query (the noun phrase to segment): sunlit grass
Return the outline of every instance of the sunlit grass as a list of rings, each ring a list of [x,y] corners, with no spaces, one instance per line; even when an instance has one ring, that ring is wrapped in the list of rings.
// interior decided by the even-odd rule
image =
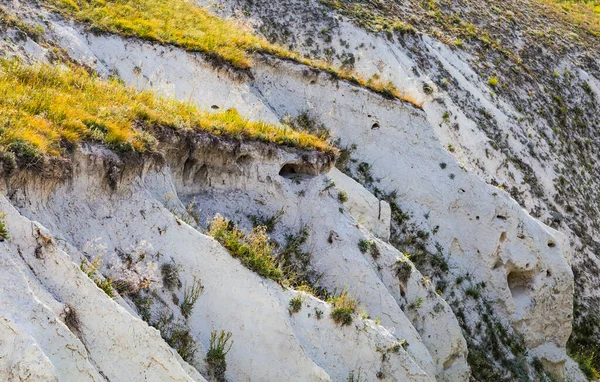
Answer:
[[[414,100],[406,97],[395,87],[376,79],[367,80],[353,72],[336,68],[324,61],[308,59],[278,45],[270,43],[265,39],[256,35],[238,23],[232,20],[225,20],[197,5],[194,1],[182,0],[45,0],[65,16],[90,25],[96,30],[178,46],[189,51],[199,52],[213,59],[227,63],[238,69],[247,69],[251,67],[251,54],[256,53],[263,53],[290,60],[327,72],[335,77],[369,89],[390,98],[396,98],[410,102]]]
[[[46,64],[24,65],[15,60],[0,60],[0,151],[13,151],[19,158],[29,159],[39,154],[61,155],[68,143],[74,144],[83,141],[95,141],[104,143],[117,150],[144,151],[153,148],[156,140],[150,133],[152,127],[166,127],[176,129],[190,129],[242,139],[256,140],[305,149],[328,151],[334,150],[326,142],[310,134],[295,131],[285,126],[245,120],[233,109],[218,113],[200,110],[192,104],[163,98],[146,91],[140,92],[115,80],[104,80],[79,68],[58,67]]]
[[[280,282],[283,277],[283,272],[277,267],[273,252],[275,248],[267,235],[265,226],[256,226],[248,235],[239,229],[234,223],[218,214],[217,214],[210,223],[208,233],[218,241],[230,252],[233,257],[239,258],[246,267],[263,277],[267,278]]]
[[[550,6],[556,11],[558,16],[585,29],[597,37],[600,37],[600,0],[536,0]]]

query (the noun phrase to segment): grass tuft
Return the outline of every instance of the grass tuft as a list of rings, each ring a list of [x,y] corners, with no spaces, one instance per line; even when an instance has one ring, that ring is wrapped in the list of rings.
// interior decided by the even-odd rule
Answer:
[[[298,295],[290,300],[289,305],[289,310],[290,314],[297,313],[301,310],[303,302],[302,296]]]
[[[9,240],[10,237],[6,222],[5,221],[6,214],[0,212],[0,242],[5,240]]]
[[[112,285],[112,279],[109,277],[104,277],[102,278],[97,276],[97,271],[99,274],[99,270],[102,260],[102,256],[99,256],[91,262],[84,258],[80,265],[80,269],[102,290],[111,298],[115,298],[116,293]]]
[[[192,285],[186,288],[184,295],[184,299],[180,306],[181,313],[186,319],[189,318],[193,310],[193,308],[199,297],[204,291],[204,287],[201,283],[201,280],[195,279]]]
[[[250,233],[246,234],[236,226],[229,220],[217,214],[210,224],[208,233],[223,245],[230,252],[232,256],[240,259],[243,265],[261,276],[278,282],[282,281],[283,275],[282,271],[276,266],[274,256],[273,258],[274,245],[270,243],[269,239],[266,233],[266,227],[262,226],[258,226],[252,229]]]
[[[330,316],[334,322],[342,326],[352,325],[353,320],[353,316],[357,309],[358,305],[356,301],[350,297],[347,291],[343,291],[342,293],[337,296],[328,298],[328,302],[333,306]]]
[[[209,349],[206,355],[206,360],[212,379],[220,382],[225,380],[226,362],[226,356],[233,344],[233,341],[229,342],[233,333],[221,330],[220,332],[215,331],[211,332],[210,344]]]

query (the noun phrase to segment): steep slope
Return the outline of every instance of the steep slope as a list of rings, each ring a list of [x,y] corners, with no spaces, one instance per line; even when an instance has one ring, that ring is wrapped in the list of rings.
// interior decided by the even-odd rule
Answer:
[[[586,197],[597,189],[595,159],[598,127],[598,15],[592,2],[579,6],[573,2],[532,1],[516,2],[441,1],[431,2],[382,2],[324,1],[307,5],[302,2],[279,3],[227,1],[218,11],[248,18],[266,37],[315,57],[322,57],[362,72],[390,80],[417,99],[428,99],[423,108],[444,146],[469,168],[493,185],[499,185],[533,215],[568,235],[572,244],[577,285],[575,296],[575,330],[570,342],[570,351],[583,359],[598,354],[597,301],[597,253],[595,241],[597,207]]]
[[[234,107],[246,118],[276,123],[283,119],[306,115],[328,128],[331,140],[344,149],[337,165],[364,185],[331,168],[331,157],[279,147],[201,135],[159,135],[156,156],[119,156],[94,144],[72,149],[68,175],[35,174],[27,170],[8,176],[4,192],[19,213],[42,224],[50,233],[69,243],[68,253],[78,261],[87,244],[101,236],[110,253],[124,254],[144,241],[151,244],[147,261],[183,265],[180,282],[188,287],[200,279],[205,289],[189,319],[181,315],[177,302],[185,299],[186,288],[154,290],[148,320],[155,325],[161,310],[170,312],[172,322],[185,326],[200,348],[187,360],[207,377],[211,374],[203,360],[213,330],[231,331],[235,343],[227,357],[228,380],[260,379],[343,380],[353,378],[400,380],[468,380],[470,371],[466,359],[479,380],[548,378],[543,369],[560,379],[565,376],[565,345],[571,331],[573,275],[569,266],[571,247],[564,235],[530,217],[505,191],[488,185],[446,150],[450,137],[443,126],[437,127],[441,109],[428,101],[423,111],[302,64],[265,55],[252,57],[251,67],[242,73],[230,67],[218,68],[201,53],[104,34],[96,34],[32,4],[14,9],[20,17],[44,22],[46,39],[75,61],[142,89],[151,89],[214,111]],[[217,243],[202,234],[203,222],[220,212],[248,230],[257,220],[273,220],[271,237],[283,247],[288,237],[305,232],[302,252],[312,254],[304,265],[313,287],[334,293],[344,290],[357,297],[361,306],[383,326],[361,319],[349,327],[337,327],[327,319],[315,319],[316,311],[327,316],[332,307],[305,295],[299,314],[288,310],[288,302],[298,294],[252,274]],[[429,96],[421,93],[420,83],[406,78],[416,63],[409,48],[388,41],[328,15],[314,19],[319,26],[302,25],[307,16],[327,9],[293,3],[271,6],[254,3],[254,14],[266,19],[290,6],[302,11],[285,21],[301,34],[330,22],[340,34],[335,40],[324,34],[326,44],[338,44],[347,38],[366,54],[356,65],[367,73],[379,67],[368,55],[381,56],[388,63],[399,63],[399,71],[381,70],[418,104]],[[7,51],[32,61],[49,57],[47,48],[25,36],[9,39]],[[430,54],[459,66],[463,63],[454,51]],[[474,130],[467,141],[479,149],[489,139]],[[128,296],[130,314],[144,316],[140,304]],[[179,358],[167,371],[192,370]],[[437,44],[425,36],[414,46]],[[111,259],[99,271],[110,275]],[[55,361],[51,359],[41,371],[47,373]],[[112,370],[115,379],[123,378],[122,370]],[[87,350],[94,363],[103,358]],[[29,239],[11,235],[10,243]],[[471,93],[478,88],[465,81]],[[495,108],[493,100],[481,104]],[[15,37],[14,26],[6,34]],[[98,254],[87,252],[90,261]]]

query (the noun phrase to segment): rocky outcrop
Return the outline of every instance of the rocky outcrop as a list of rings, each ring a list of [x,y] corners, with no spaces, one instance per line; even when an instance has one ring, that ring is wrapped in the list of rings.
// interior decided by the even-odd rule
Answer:
[[[7,284],[0,292],[8,312],[0,316],[0,375],[10,380],[33,379],[197,380],[209,375],[204,356],[210,345],[211,331],[230,331],[235,342],[227,356],[228,380],[346,380],[351,376],[369,380],[469,380],[470,368],[486,353],[491,355],[493,368],[514,377],[513,367],[533,379],[536,371],[523,365],[539,363],[557,378],[573,372],[564,347],[571,332],[573,283],[571,245],[564,235],[533,218],[503,189],[491,186],[448,150],[450,139],[441,133],[430,102],[421,110],[409,104],[391,100],[297,64],[268,57],[255,57],[253,69],[242,74],[214,67],[197,54],[110,35],[97,35],[35,7],[30,14],[47,18],[49,37],[73,57],[104,75],[115,74],[128,84],[193,102],[206,109],[236,108],[245,117],[273,122],[305,112],[326,126],[346,157],[335,170],[332,156],[187,132],[154,131],[160,141],[158,152],[143,156],[118,155],[100,146],[87,144],[72,151],[70,160],[40,173],[25,169],[6,177],[0,208],[6,215],[12,238],[0,244]],[[364,311],[349,327],[337,327],[328,317],[332,307],[319,299],[284,288],[251,272],[214,240],[203,233],[204,223],[218,212],[250,230],[254,219],[276,217],[271,237],[283,246],[289,237],[305,231],[307,238],[301,249],[310,256],[304,267],[316,286],[332,293],[344,290],[356,297]],[[151,318],[165,312],[193,338],[198,348],[186,362],[162,340],[160,334],[141,320],[142,313],[131,297],[110,299],[78,268],[84,258],[128,252],[144,243],[148,263],[181,265],[180,287],[173,291],[163,286],[152,291]],[[426,99],[408,77],[411,59],[404,50],[345,22],[341,34],[373,48],[373,55],[385,53],[389,61],[403,64],[392,79]],[[178,304],[198,279],[205,289],[191,315],[184,318]],[[47,52],[25,37],[25,44],[10,40],[15,53],[33,60],[46,57]],[[289,301],[299,295],[303,301],[300,312],[291,314]],[[474,132],[469,143],[476,147],[486,139]],[[109,274],[110,260],[107,256],[99,273]],[[88,248],[96,240],[106,247],[101,251]],[[112,367],[116,353],[120,363]],[[454,57],[442,51],[441,58]]]

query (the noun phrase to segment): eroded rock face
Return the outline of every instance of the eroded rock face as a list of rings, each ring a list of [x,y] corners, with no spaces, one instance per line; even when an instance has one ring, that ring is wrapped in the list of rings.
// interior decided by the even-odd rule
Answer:
[[[52,17],[52,36],[74,56],[104,74],[117,73],[128,84],[191,101],[205,108],[236,108],[248,118],[274,121],[306,111],[326,125],[342,147],[351,148],[350,158],[369,169],[373,180],[363,186],[332,167],[333,157],[195,135],[162,135],[161,157],[129,161],[99,146],[85,145],[74,153],[70,170],[56,179],[20,173],[8,183],[0,207],[8,216],[12,240],[0,244],[1,263],[11,288],[0,292],[9,311],[0,318],[0,378],[45,380],[80,379],[141,380],[151,374],[159,380],[201,380],[206,373],[204,357],[212,330],[231,330],[236,343],[228,357],[227,379],[236,380],[343,380],[360,371],[365,380],[468,380],[467,346],[480,351],[489,334],[477,327],[480,322],[507,332],[502,339],[520,337],[525,348],[557,377],[563,377],[567,358],[564,347],[571,331],[573,279],[569,241],[560,233],[535,220],[503,190],[488,185],[446,150],[448,137],[441,135],[427,104],[424,112],[406,104],[389,100],[291,63],[258,57],[250,77],[216,70],[198,56],[173,48],[87,32],[81,27]],[[201,277],[206,291],[187,324],[199,347],[191,367],[166,345],[155,331],[137,318],[135,308],[122,299],[110,300],[78,268],[86,242],[99,238],[114,252],[147,241],[167,261],[185,264],[181,282],[188,285]],[[299,314],[289,315],[288,302],[298,294],[264,280],[238,264],[218,243],[174,217],[164,203],[167,195],[178,209],[194,199],[201,224],[218,212],[250,227],[249,215],[273,216],[284,211],[272,236],[281,242],[306,227],[311,270],[320,275],[318,285],[332,291],[348,289],[378,324],[358,318],[352,327],[338,328],[327,318],[331,306],[308,296]],[[448,269],[415,268],[412,253],[398,242],[411,238],[399,228],[398,207],[429,240],[423,245],[428,254],[440,254]],[[342,30],[404,64],[397,77],[408,76],[411,59],[400,50],[345,23]],[[157,291],[157,303],[184,321],[170,291]],[[80,333],[64,323],[66,304],[77,308],[82,329]],[[115,367],[112,360],[114,348],[128,357]],[[25,50],[30,60],[46,54],[40,49]],[[409,343],[405,350],[386,351],[400,340]],[[38,251],[40,236],[52,238],[51,245]],[[486,140],[474,133],[470,148]],[[29,322],[51,322],[41,330]],[[339,191],[345,191],[348,201],[340,204]],[[362,240],[369,245],[364,254],[359,246]],[[320,321],[314,317],[316,309],[324,313]],[[14,347],[17,351],[9,357],[1,357]],[[184,290],[177,290],[174,297],[182,299]],[[147,347],[138,349],[139,338]]]
[[[187,191],[249,190],[257,184],[263,184],[271,192],[296,183],[278,174],[283,163],[303,163],[302,156],[275,150],[271,159],[247,161],[250,172],[230,173],[238,164],[224,160],[221,165],[213,164],[207,178],[218,177],[217,188],[199,182],[195,188],[181,180],[186,177],[180,167],[157,166],[154,159],[138,168],[135,176],[125,173],[114,188],[103,182],[104,174],[110,172],[115,160],[110,152],[91,146],[75,154],[73,178],[50,191],[37,188],[36,182],[21,182],[13,194],[22,214],[43,223],[50,231],[39,226],[50,241],[53,234],[70,244],[67,253],[61,252],[62,257],[73,256],[90,241],[98,239],[109,248],[127,248],[141,241],[147,242],[163,261],[182,264],[181,283],[188,286],[196,278],[201,279],[205,289],[192,316],[186,321],[199,345],[199,353],[204,354],[208,346],[210,331],[223,329],[231,331],[236,344],[228,355],[227,377],[233,380],[297,378],[304,380],[343,380],[353,373],[360,373],[368,379],[429,381],[435,379],[435,369],[429,365],[430,376],[422,370],[429,355],[419,336],[398,308],[398,320],[404,324],[400,330],[408,332],[411,343],[409,351],[394,346],[398,339],[393,330],[356,317],[352,326],[339,327],[328,317],[332,307],[306,294],[303,307],[297,315],[291,315],[288,310],[289,300],[298,293],[283,289],[274,282],[265,280],[244,267],[216,242],[176,218],[163,204],[164,193],[178,194],[177,184]],[[88,346],[95,346],[86,353],[100,372],[107,373],[104,362],[111,358],[105,351],[118,332],[102,338],[98,329],[88,323],[97,312],[85,303],[68,300],[77,309],[82,325],[82,342]],[[158,337],[158,333],[136,318],[134,313],[125,311],[92,284],[90,289],[134,324],[122,324],[124,332],[138,326]],[[121,380],[139,370],[135,365],[110,369],[111,379]],[[169,290],[158,290],[156,299],[167,306],[173,314],[178,315],[179,307],[172,302]],[[53,269],[44,270],[43,274],[49,286],[60,282],[52,276],[60,270],[59,264]],[[166,373],[173,373],[186,364],[173,358],[171,365],[162,360]],[[97,318],[94,325],[106,325],[107,320],[115,320],[114,313],[107,311]],[[69,261],[69,265],[87,284],[92,282]],[[192,363],[198,370],[205,370],[200,354]],[[137,356],[143,357],[156,351],[149,348],[136,350]],[[198,199],[198,208],[210,210],[209,200]],[[30,260],[32,267],[41,267],[43,263],[32,254]],[[222,158],[235,158],[239,152],[224,150]],[[323,182],[323,175],[314,175],[307,182]],[[16,231],[13,240],[23,243],[25,239]],[[12,218],[30,221],[13,210]],[[346,224],[359,232],[347,215]],[[44,259],[51,259],[51,250],[44,252]],[[129,337],[121,332],[121,341],[127,341]],[[383,286],[379,295],[384,298],[386,293]],[[261,153],[261,148],[254,147],[253,153]],[[309,187],[309,192],[319,193],[314,187]],[[330,205],[331,196],[322,197]],[[164,160],[169,164],[168,148]],[[321,319],[315,317],[315,311],[320,311]],[[183,289],[176,292],[182,300]],[[10,311],[16,307],[9,302]],[[195,159],[201,160],[204,156],[200,154]],[[242,144],[241,151],[249,149]]]

